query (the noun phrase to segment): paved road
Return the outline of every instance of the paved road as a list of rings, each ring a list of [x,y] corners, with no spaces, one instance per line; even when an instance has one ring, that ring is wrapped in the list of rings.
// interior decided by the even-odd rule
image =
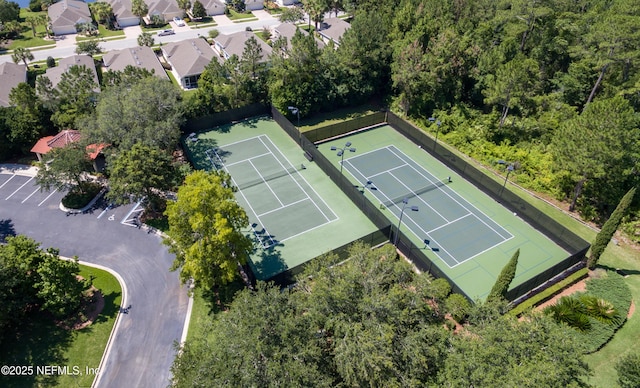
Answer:
[[[186,288],[180,286],[177,274],[169,271],[173,258],[162,244],[160,237],[133,226],[131,220],[139,209],[134,205],[109,209],[98,208],[91,213],[68,216],[58,208],[62,193],[40,192],[33,179],[27,176],[7,174],[5,170],[0,176],[0,226],[0,233],[8,231],[26,235],[42,243],[43,248],[52,247],[59,248],[61,255],[71,257],[76,255],[82,260],[111,268],[121,275],[127,287],[126,305],[132,305],[127,314],[121,314],[118,330],[114,337],[110,353],[103,368],[99,387],[164,387],[168,385],[171,365],[175,356],[173,343],[180,340],[186,316],[188,301]]]

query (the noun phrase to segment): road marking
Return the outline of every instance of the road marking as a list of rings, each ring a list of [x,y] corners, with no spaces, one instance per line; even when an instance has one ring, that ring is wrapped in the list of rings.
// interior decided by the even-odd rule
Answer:
[[[140,207],[142,200],[137,202],[123,219],[122,218],[121,224],[130,226],[134,227],[138,227],[139,225],[135,222],[136,218],[134,217],[130,219],[129,217],[134,213],[138,213],[142,212],[145,208]]]
[[[37,192],[41,189],[37,188],[34,191],[21,202],[22,203],[26,202],[27,200]]]
[[[110,221],[114,221],[115,219],[115,215],[112,215],[108,217],[109,222]]]
[[[38,206],[40,206],[46,201],[55,193],[57,192],[57,189],[54,189],[45,199],[38,204]]]
[[[13,175],[5,182],[1,185],[0,184],[0,188],[4,187],[9,181],[13,179],[16,175],[15,174]]]
[[[16,193],[20,190],[28,183],[35,178],[32,177],[28,180],[22,185],[6,198],[5,200],[7,200],[13,196]]]

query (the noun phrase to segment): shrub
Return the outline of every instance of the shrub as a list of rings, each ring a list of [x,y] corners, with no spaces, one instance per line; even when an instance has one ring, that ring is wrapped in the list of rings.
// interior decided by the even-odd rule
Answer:
[[[445,299],[451,292],[451,287],[447,280],[443,278],[439,278],[431,282],[429,289],[426,291],[428,297],[432,298],[439,301],[445,300]]]
[[[447,298],[445,302],[446,309],[457,322],[462,322],[468,316],[469,310],[471,306],[468,300],[462,295],[455,293]]]
[[[211,29],[208,34],[211,39],[212,39],[216,38],[219,34],[219,30],[215,29]]]
[[[245,29],[245,31],[252,31],[252,28],[249,26],[248,25]]]
[[[54,58],[52,56],[48,56],[46,60],[46,63],[48,68],[52,68],[56,66],[56,62]]]
[[[86,206],[90,203],[92,199],[96,197],[102,188],[99,184],[91,182],[86,182],[81,185],[75,187],[62,199],[62,203],[66,208],[73,209],[81,209]]]
[[[631,388],[640,386],[640,355],[638,354],[631,353],[624,356],[615,366],[618,376],[618,382],[622,388]]]

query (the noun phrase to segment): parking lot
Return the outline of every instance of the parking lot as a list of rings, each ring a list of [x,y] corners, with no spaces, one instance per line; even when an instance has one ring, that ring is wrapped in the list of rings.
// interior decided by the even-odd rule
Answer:
[[[17,174],[10,174],[2,173],[0,176],[0,202],[2,207],[6,206],[18,211],[22,209],[31,208],[59,209],[61,200],[66,193],[54,189],[50,191],[42,190],[36,182],[35,177]],[[80,216],[86,218],[93,218],[98,222],[118,222],[125,226],[134,227],[138,226],[137,218],[142,211],[142,207],[139,203],[120,206],[111,204],[102,197],[93,207],[82,214],[68,214],[71,216]]]

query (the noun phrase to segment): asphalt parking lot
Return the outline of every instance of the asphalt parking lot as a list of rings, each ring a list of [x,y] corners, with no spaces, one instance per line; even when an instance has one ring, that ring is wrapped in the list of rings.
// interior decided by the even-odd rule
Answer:
[[[101,378],[98,387],[160,387],[169,385],[170,368],[175,356],[174,341],[180,341],[187,313],[188,295],[186,287],[180,285],[178,273],[169,271],[174,258],[163,244],[160,236],[138,228],[134,221],[141,211],[141,207],[137,204],[122,206],[111,206],[104,200],[100,201],[86,213],[69,214],[58,208],[64,193],[56,191],[41,191],[31,176],[2,172],[0,167],[0,240],[7,235],[25,235],[40,243],[42,248],[58,248],[62,256],[70,257],[77,256],[80,260],[105,266],[120,274],[125,284],[126,295],[122,305],[131,307],[120,318],[118,329],[114,335],[110,352],[100,372]]]

